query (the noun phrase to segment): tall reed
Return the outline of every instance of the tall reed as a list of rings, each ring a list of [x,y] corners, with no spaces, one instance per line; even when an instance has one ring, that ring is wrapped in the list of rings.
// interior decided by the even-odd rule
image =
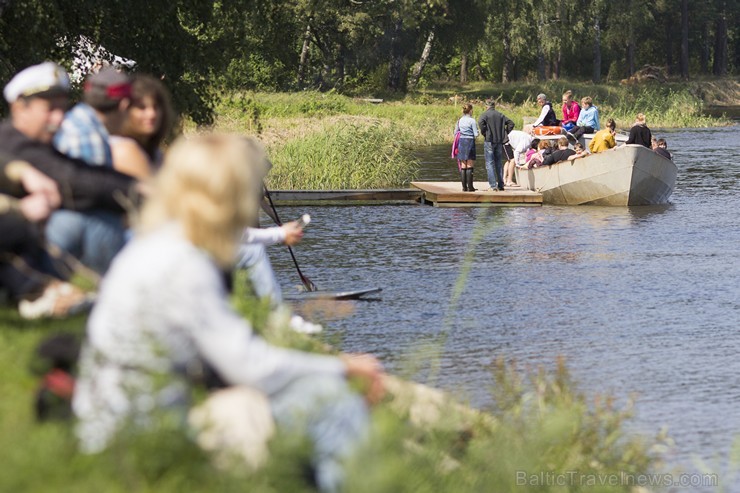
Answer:
[[[269,153],[274,166],[268,177],[269,185],[276,189],[353,189],[398,187],[406,184],[413,178],[418,167],[418,162],[402,144],[404,132],[400,127],[388,121],[372,120],[332,119],[321,123],[314,131],[303,137],[290,140],[284,144],[272,146]]]

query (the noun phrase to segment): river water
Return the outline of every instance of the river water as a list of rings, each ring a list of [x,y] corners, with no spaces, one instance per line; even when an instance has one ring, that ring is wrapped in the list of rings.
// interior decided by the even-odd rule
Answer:
[[[740,125],[728,128],[653,132],[666,139],[679,170],[676,189],[668,206],[631,208],[561,207],[436,208],[429,206],[314,207],[284,208],[284,219],[308,212],[314,218],[296,252],[305,274],[322,288],[339,290],[378,285],[384,289],[375,301],[342,302],[339,307],[355,310],[350,315],[326,322],[328,338],[344,350],[375,353],[390,371],[403,374],[427,357],[420,347],[445,333],[438,376],[432,383],[448,390],[482,409],[492,404],[490,363],[501,356],[521,366],[554,368],[556,357],[563,356],[577,383],[586,394],[611,393],[623,402],[628,395],[636,396],[636,413],[630,429],[651,436],[665,426],[676,445],[664,456],[669,463],[691,471],[700,459],[724,469],[732,442],[740,433],[740,237],[738,186],[740,182]],[[419,179],[454,180],[455,167],[445,146],[421,150],[422,168]],[[275,246],[270,255],[287,292],[299,284],[287,252]],[[486,180],[483,160],[478,161],[477,179]],[[456,282],[461,286],[456,306]]]

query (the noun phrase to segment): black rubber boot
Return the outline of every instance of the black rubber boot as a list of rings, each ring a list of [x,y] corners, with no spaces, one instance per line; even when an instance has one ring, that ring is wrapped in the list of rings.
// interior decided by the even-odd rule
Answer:
[[[466,179],[467,183],[467,189],[468,191],[473,192],[477,190],[474,187],[473,182],[474,168],[469,168],[465,171],[467,171]]]
[[[467,178],[467,169],[461,169],[460,172],[461,181],[462,185],[462,191],[468,191]]]

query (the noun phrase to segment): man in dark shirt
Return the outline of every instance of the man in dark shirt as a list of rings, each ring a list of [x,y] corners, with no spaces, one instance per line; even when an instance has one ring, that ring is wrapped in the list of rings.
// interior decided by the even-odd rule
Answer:
[[[129,195],[136,183],[134,179],[109,168],[88,166],[84,162],[68,158],[55,150],[51,144],[53,137],[60,125],[68,106],[69,80],[63,69],[54,63],[47,62],[22,70],[5,86],[4,95],[10,106],[11,118],[0,125],[0,150],[28,162],[57,183],[62,198],[62,208],[79,212],[85,217],[79,228],[56,228],[47,232],[52,242],[65,251],[80,259],[86,264],[101,273],[106,270],[111,258],[123,245],[125,230],[123,224],[123,205],[120,200]]]
[[[486,111],[479,117],[478,124],[484,137],[484,153],[490,191],[504,191],[503,164],[504,144],[508,143],[508,135],[514,128],[514,122],[501,113],[495,110],[495,100],[489,98],[486,102],[488,107]],[[507,156],[507,160],[513,158],[513,156]]]
[[[558,149],[554,151],[546,157],[543,161],[542,165],[550,165],[554,164],[558,162],[567,160],[567,158],[577,153],[568,147],[569,143],[566,137],[560,137],[557,142],[558,144]]]

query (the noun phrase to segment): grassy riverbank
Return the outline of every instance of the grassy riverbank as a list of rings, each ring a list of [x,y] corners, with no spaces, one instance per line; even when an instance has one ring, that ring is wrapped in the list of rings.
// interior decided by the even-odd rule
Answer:
[[[267,144],[274,168],[268,180],[271,187],[278,189],[324,189],[400,187],[412,180],[418,167],[413,151],[424,145],[451,143],[453,124],[460,115],[462,102],[473,101],[475,117],[485,109],[483,102],[489,94],[498,100],[498,109],[508,116],[521,128],[523,119],[535,117],[540,111],[534,99],[539,92],[545,92],[559,109],[560,94],[568,88],[579,97],[590,95],[600,110],[601,119],[614,118],[621,129],[628,129],[638,112],[646,113],[649,127],[656,129],[729,125],[729,119],[706,116],[703,111],[704,105],[737,104],[740,99],[740,83],[733,79],[722,80],[635,85],[597,85],[564,81],[550,81],[543,84],[473,84],[462,86],[433,87],[401,98],[387,98],[380,104],[332,93],[234,93],[223,95],[217,108],[214,129],[257,135]],[[185,131],[195,131],[191,124]]]
[[[449,399],[438,399],[414,408],[408,387],[398,387],[376,408],[373,416],[374,438],[349,467],[348,492],[407,492],[512,491],[562,491],[562,487],[554,484],[542,485],[537,475],[576,471],[585,478],[649,472],[655,464],[655,440],[643,440],[624,434],[624,421],[629,418],[629,409],[617,409],[608,397],[587,398],[578,391],[561,361],[552,371],[522,372],[500,360],[491,366],[496,380],[495,400],[499,406],[483,414],[455,404]],[[271,444],[272,457],[266,467],[254,473],[215,470],[208,457],[175,428],[165,426],[143,435],[125,435],[106,452],[93,457],[78,454],[69,423],[34,423],[31,403],[38,378],[29,372],[33,349],[43,337],[60,330],[82,334],[85,321],[84,316],[61,322],[29,322],[19,319],[12,309],[2,308],[0,312],[0,365],[5,371],[0,383],[0,461],[3,465],[0,490],[18,493],[53,490],[63,492],[233,492],[314,491],[306,479],[306,449],[289,446],[294,442],[278,435]],[[321,344],[281,328],[267,335],[274,343],[325,352]],[[587,491],[631,491],[631,486],[591,488]],[[264,319],[264,312],[259,312],[255,319]]]

